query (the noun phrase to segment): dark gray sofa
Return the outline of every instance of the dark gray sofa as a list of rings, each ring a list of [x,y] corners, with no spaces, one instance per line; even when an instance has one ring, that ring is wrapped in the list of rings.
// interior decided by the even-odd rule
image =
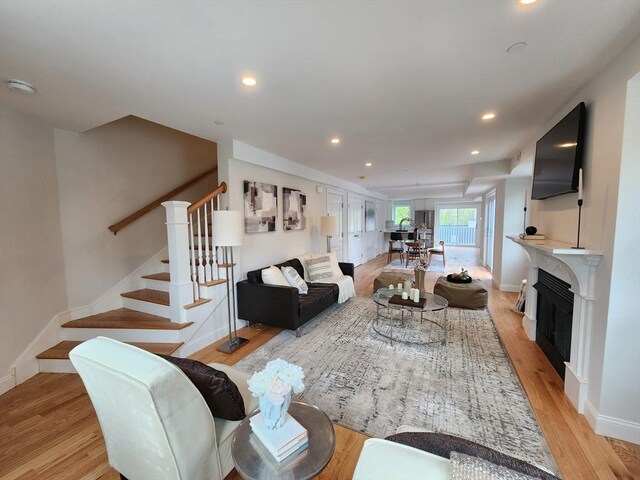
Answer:
[[[337,302],[339,290],[337,284],[308,283],[309,290],[307,294],[299,294],[298,289],[291,287],[267,285],[263,283],[261,273],[263,269],[247,272],[247,279],[237,283],[238,317],[243,320],[279,327],[296,331],[297,337],[299,327],[310,320],[330,306]],[[279,268],[283,266],[292,266],[304,278],[303,267],[299,259],[295,258],[275,266]],[[354,264],[340,262],[339,266],[344,274],[354,277]]]

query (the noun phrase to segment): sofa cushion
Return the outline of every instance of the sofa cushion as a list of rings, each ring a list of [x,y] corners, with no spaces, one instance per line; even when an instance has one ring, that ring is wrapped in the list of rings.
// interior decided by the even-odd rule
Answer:
[[[303,274],[303,278],[308,282],[320,281],[321,282],[327,279],[344,275],[339,265],[335,252],[328,252],[330,253],[318,254],[309,254],[298,257],[304,270]],[[317,275],[320,269],[321,269],[322,278],[312,278]],[[314,270],[315,274],[312,276],[311,270]],[[310,265],[314,266],[310,269]]]
[[[308,291],[308,286],[306,282],[302,278],[293,267],[289,266],[285,266],[281,268],[281,271],[289,285],[292,287],[297,288],[300,294],[306,294]],[[264,273],[263,276],[264,279]]]
[[[210,409],[213,416],[228,420],[241,420],[245,418],[245,407],[243,398],[236,384],[228,377],[226,373],[194,360],[158,354],[160,357],[176,365],[181,369],[202,395]]]
[[[299,297],[299,316],[305,321],[316,315],[337,301],[339,291],[337,285],[333,284],[308,284],[309,289],[307,294]]]
[[[304,278],[304,270],[302,265],[299,259],[295,258],[274,266],[280,269],[280,268],[286,266],[291,266],[297,271],[300,276]],[[247,281],[250,283],[264,283],[262,277],[262,269],[247,272]]]
[[[267,285],[284,286],[291,286],[289,282],[283,273],[279,268],[274,266],[269,267],[261,271],[261,276],[263,283]]]

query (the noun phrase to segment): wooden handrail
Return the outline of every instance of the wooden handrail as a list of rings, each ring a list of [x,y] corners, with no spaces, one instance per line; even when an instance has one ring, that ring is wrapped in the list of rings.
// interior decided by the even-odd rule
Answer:
[[[222,193],[226,193],[227,189],[227,185],[226,182],[222,182],[216,189],[195,203],[189,206],[187,210],[187,214],[191,214],[204,204],[217,196]]]
[[[116,235],[121,230],[128,225],[152,210],[159,206],[165,201],[170,199],[179,193],[188,188],[203,178],[217,171],[217,167],[215,167],[202,173],[181,185],[159,198],[150,203],[122,220],[108,227],[108,229]],[[222,193],[226,190],[226,184],[223,182],[225,189]]]

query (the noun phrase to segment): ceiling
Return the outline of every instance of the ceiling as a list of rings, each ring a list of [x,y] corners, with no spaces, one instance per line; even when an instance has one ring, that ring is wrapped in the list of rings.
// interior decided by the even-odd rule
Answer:
[[[45,118],[59,128],[81,132],[131,114],[213,141],[235,139],[396,198],[459,196],[471,185],[478,192],[509,173],[508,162],[583,85],[640,33],[640,0],[543,0],[524,8],[514,0],[380,1],[90,1],[34,1],[0,0],[0,75],[3,80],[18,78],[35,85],[37,95],[25,96],[1,87],[0,103],[15,110]],[[246,88],[239,81],[244,73],[255,74],[258,86]],[[507,54],[507,48],[518,41],[529,44],[521,53]],[[487,163],[492,174],[482,178],[476,163]],[[480,119],[487,110],[497,114],[489,123]],[[339,146],[328,143],[333,135],[341,139]]]

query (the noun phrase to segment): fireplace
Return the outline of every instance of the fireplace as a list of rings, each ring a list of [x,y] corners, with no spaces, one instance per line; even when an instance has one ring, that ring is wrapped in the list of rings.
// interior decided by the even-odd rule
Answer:
[[[565,362],[570,362],[574,294],[570,291],[571,285],[539,268],[538,273],[538,281],[533,287],[537,292],[537,307],[536,342],[543,351],[555,369],[564,380],[565,376]]]

